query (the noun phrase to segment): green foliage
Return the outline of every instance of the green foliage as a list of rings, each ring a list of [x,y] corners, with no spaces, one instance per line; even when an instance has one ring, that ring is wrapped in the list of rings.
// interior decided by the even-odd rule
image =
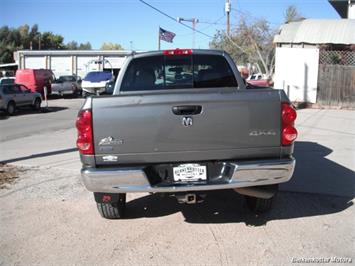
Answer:
[[[104,42],[101,47],[100,49],[103,50],[124,50],[124,48],[119,44],[114,43],[110,42]]]
[[[259,71],[271,76],[273,74],[274,66],[274,52],[273,39],[276,31],[270,27],[269,23],[266,20],[262,19],[250,22],[246,18],[242,17],[237,25],[232,30],[230,35],[228,36],[225,31],[219,31],[214,37],[210,45],[211,48],[226,50],[233,58],[237,65],[246,65],[249,63],[257,67]]]
[[[92,48],[90,42],[82,43],[78,44],[76,41],[72,41],[66,44],[65,49],[70,50],[91,50]]]
[[[64,38],[60,35],[53,34],[52,32],[45,32],[41,34],[41,42],[40,46],[41,50],[60,50],[65,49],[65,45],[63,43]]]
[[[49,32],[39,32],[37,23],[31,27],[26,24],[17,28],[9,28],[8,26],[4,26],[0,28],[0,64],[5,63],[9,63],[13,62],[13,53],[18,50],[61,50],[66,49],[75,50],[79,49],[86,50],[91,50],[91,46],[90,42],[77,44],[79,43],[73,41],[69,42],[66,46],[64,43],[64,37],[60,35]]]
[[[66,48],[69,50],[77,50],[78,48],[78,43],[76,41],[72,41],[68,43],[67,42]]]
[[[87,43],[81,43],[78,48],[78,49],[83,50],[91,50],[92,48],[90,42],[85,42]]]

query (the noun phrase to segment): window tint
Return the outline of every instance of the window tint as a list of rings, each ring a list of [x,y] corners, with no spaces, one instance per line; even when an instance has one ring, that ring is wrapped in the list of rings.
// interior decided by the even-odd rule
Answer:
[[[215,55],[197,55],[193,57],[194,63],[194,87],[197,88],[225,87],[237,87],[237,83],[234,74],[231,69],[228,63],[224,57]]]
[[[93,72],[89,72],[85,77],[83,80],[91,82],[97,82],[106,81],[112,79],[112,74],[111,72],[101,71],[95,71]]]
[[[121,90],[124,91],[155,90],[160,89],[164,89],[165,85],[164,69],[163,66],[164,64],[162,56],[155,56],[151,57],[138,58],[133,59],[127,69],[122,83]]]
[[[14,93],[11,88],[14,86],[3,86],[2,89],[3,89],[3,93],[6,94],[10,94]]]
[[[217,55],[184,55],[182,56],[153,56],[133,59],[129,65],[124,76],[121,87],[121,91],[157,90],[166,89],[201,88],[224,87],[237,87],[237,83],[233,73],[228,63],[224,57]]]
[[[11,88],[11,89],[13,92],[14,93],[22,93],[21,89],[20,89],[19,85],[16,85]]]
[[[20,89],[19,89],[18,85],[5,85],[4,87],[3,85],[3,90],[4,94],[10,94],[21,93]]]
[[[7,78],[5,78],[0,81],[1,85],[14,84],[15,83],[15,79]]]
[[[65,82],[71,82],[75,81],[75,77],[73,76],[60,76],[62,77],[58,78]]]
[[[166,89],[185,88],[193,88],[193,77],[192,60],[192,56],[166,56],[165,59],[165,82]]]

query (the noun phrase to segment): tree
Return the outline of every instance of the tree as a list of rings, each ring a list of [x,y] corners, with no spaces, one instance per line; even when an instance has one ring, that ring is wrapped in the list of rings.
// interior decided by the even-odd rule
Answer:
[[[21,39],[20,35],[18,31],[10,28],[8,26],[4,26],[0,28],[0,63],[9,63],[13,62],[13,53],[17,48],[18,47],[22,47],[20,39]]]
[[[100,49],[103,50],[124,50],[124,48],[119,44],[114,43],[110,42],[104,42],[101,47]]]
[[[89,43],[91,42],[87,42],[85,43],[81,43],[78,48],[78,49],[83,50],[91,50],[92,48],[91,44]]]
[[[83,43],[78,44],[76,41],[72,41],[65,45],[63,42],[64,41],[64,37],[58,34],[55,34],[51,32],[45,32],[41,33],[38,29],[38,25],[34,24],[30,29],[29,25],[25,24],[17,28],[10,28],[7,26],[0,27],[0,63],[8,63],[13,62],[13,53],[17,50],[25,49],[34,50],[55,50],[68,49],[75,50],[79,49],[84,50],[91,50],[91,45],[89,42]]]
[[[63,42],[64,38],[64,37],[60,35],[54,34],[51,32],[43,32],[41,35],[41,49],[44,50],[60,50],[65,48],[65,46]]]
[[[76,41],[72,41],[66,44],[66,49],[71,50],[77,50],[78,48],[78,43]]]
[[[243,16],[236,27],[232,30],[230,36],[224,31],[218,31],[210,44],[210,48],[214,48],[226,50],[232,57],[237,64],[242,65],[240,64],[246,65],[250,63],[256,66],[259,72],[262,72],[269,76],[272,76],[274,69],[274,60],[275,52],[273,43],[273,39],[276,31],[270,27],[269,23],[265,19],[261,19],[251,22],[247,21]]]
[[[92,48],[90,42],[82,43],[78,44],[76,41],[72,41],[70,42],[65,45],[65,49],[70,50],[91,50]]]
[[[285,23],[293,22],[295,21],[299,21],[305,19],[299,12],[296,6],[292,5],[288,6],[285,12],[284,17]]]

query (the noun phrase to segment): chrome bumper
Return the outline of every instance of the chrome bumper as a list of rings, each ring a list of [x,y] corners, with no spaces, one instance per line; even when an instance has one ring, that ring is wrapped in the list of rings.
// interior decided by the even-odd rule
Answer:
[[[230,189],[245,187],[269,185],[281,183],[289,181],[294,171],[295,165],[295,158],[288,159],[255,161],[251,162],[226,162],[220,174],[220,178],[228,181],[223,183],[203,184],[186,184],[167,186],[154,186],[150,185],[148,178],[142,168],[108,168],[104,169],[92,168],[82,168],[81,173],[84,185],[89,191],[96,192],[115,193],[138,192],[176,192],[199,191],[207,190]]]

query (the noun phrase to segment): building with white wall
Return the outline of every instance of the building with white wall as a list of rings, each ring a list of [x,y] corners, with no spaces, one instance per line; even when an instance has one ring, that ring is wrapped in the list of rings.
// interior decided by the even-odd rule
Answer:
[[[326,49],[345,49],[352,50],[355,43],[355,20],[349,19],[306,19],[301,21],[293,22],[282,25],[279,32],[273,40],[276,45],[274,87],[284,89],[291,101],[317,103],[318,78],[319,62],[320,51],[326,47]]]

